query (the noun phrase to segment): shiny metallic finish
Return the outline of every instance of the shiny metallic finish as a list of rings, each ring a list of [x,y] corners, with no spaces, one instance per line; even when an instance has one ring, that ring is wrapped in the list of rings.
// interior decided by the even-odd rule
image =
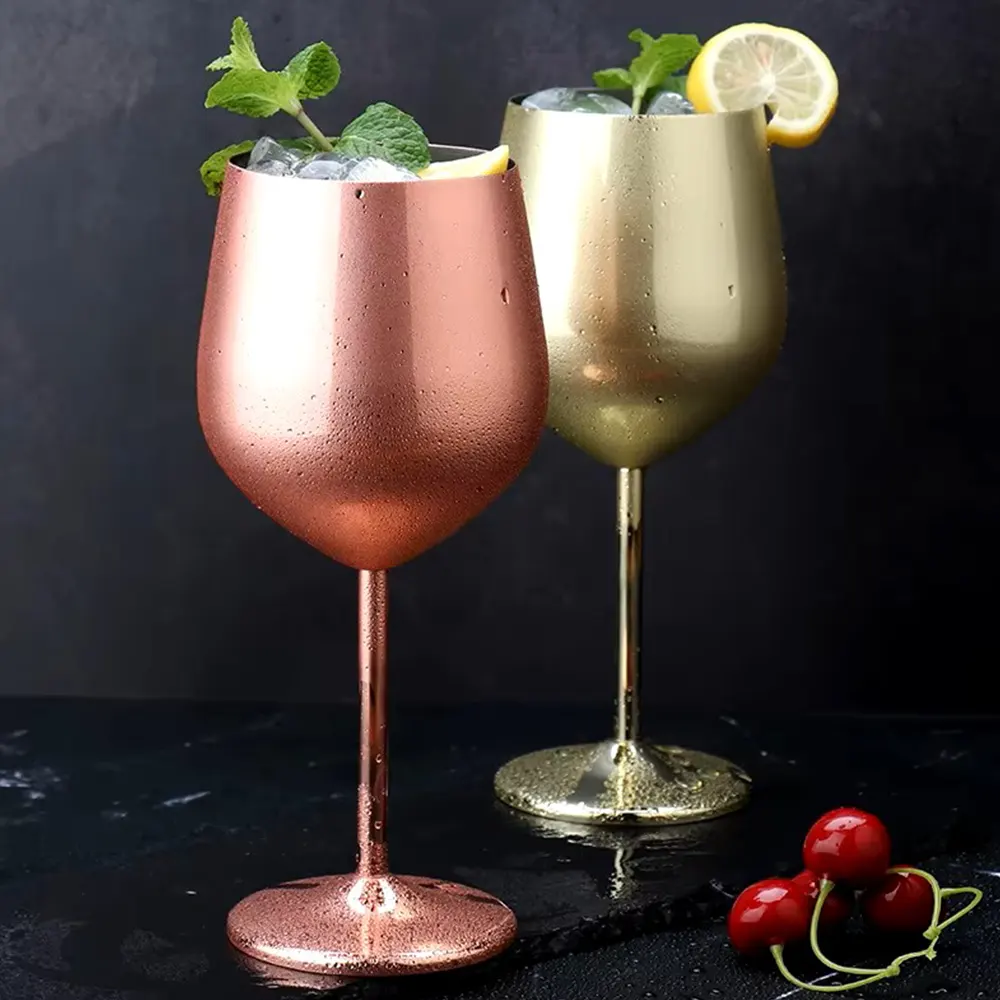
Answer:
[[[636,117],[565,113],[524,109],[515,100],[507,105],[502,136],[522,174],[549,350],[551,377],[548,423],[562,436],[598,460],[619,468],[643,468],[692,439],[726,414],[756,385],[776,357],[785,330],[786,298],[780,230],[762,109],[714,115]]]
[[[360,769],[358,795],[358,873],[367,876],[384,876],[389,872],[387,824],[388,785],[387,706],[386,702],[387,666],[387,634],[388,600],[386,571],[360,571],[359,577],[359,693],[361,712],[360,741]]]
[[[495,775],[495,791],[500,800],[517,809],[552,820],[566,820],[579,823],[633,826],[684,823],[714,818],[741,808],[748,800],[751,780],[740,768],[720,758],[684,748],[609,740],[603,743],[553,748],[524,755],[505,764]]]
[[[641,585],[643,472],[639,469],[619,469],[618,473],[617,524],[619,543],[619,670],[616,724],[616,741],[621,742],[637,739],[639,734],[639,659],[641,635]]]
[[[465,179],[355,184],[270,177],[229,166],[222,194],[198,351],[198,412],[210,449],[231,479],[266,514],[327,555],[359,570],[359,646],[361,741],[358,807],[359,865],[357,874],[309,879],[260,891],[239,903],[228,916],[229,940],[249,961],[320,975],[373,976],[435,971],[488,959],[511,943],[517,931],[514,916],[501,902],[477,890],[433,879],[388,874],[386,754],[387,569],[413,557],[453,532],[492,501],[526,464],[542,431],[548,390],[546,349],[518,173]],[[436,148],[442,159],[458,151]]]
[[[229,914],[227,930],[232,945],[261,962],[314,974],[363,977],[400,975],[440,971],[484,961],[505,950],[516,939],[516,921],[511,911],[493,896],[458,884],[419,877],[390,875],[375,877],[345,875],[307,879],[263,890],[243,900]]]
[[[287,988],[306,990],[322,993],[340,989],[356,981],[352,978],[301,972],[262,962],[249,956],[232,946],[229,950],[229,957],[248,974],[257,984],[272,990]]]
[[[445,538],[485,508],[525,466],[540,436],[547,396],[547,365],[531,251],[517,171],[467,179],[357,184],[272,177],[229,166],[223,188],[208,281],[198,355],[198,408],[207,443],[231,480],[272,519],[330,557],[359,570],[387,569],[407,561]]]
[[[600,824],[666,824],[712,818],[742,807],[749,795],[749,778],[731,763],[703,753],[639,742],[643,468],[701,434],[744,398],[769,368],[782,342],[787,311],[784,266],[763,109],[716,115],[634,117],[572,114],[524,109],[516,98],[507,105],[502,137],[522,171],[550,359],[549,425],[594,458],[618,468],[619,601],[619,674],[615,740],[599,744],[540,751],[507,763],[495,777],[495,793],[508,805],[548,819]]]

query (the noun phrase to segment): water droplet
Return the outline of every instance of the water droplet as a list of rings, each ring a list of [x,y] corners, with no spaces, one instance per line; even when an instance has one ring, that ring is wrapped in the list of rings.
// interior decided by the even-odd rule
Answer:
[[[662,404],[664,401],[664,397],[659,395],[655,397],[655,402],[658,404]],[[696,971],[700,971],[698,970],[693,970]]]
[[[509,304],[510,298],[509,291],[507,287],[502,287],[500,295],[501,295],[501,299],[504,304]]]
[[[355,193],[356,198],[360,200],[365,197],[365,193],[363,189],[357,189]]]
[[[382,821],[376,820],[373,825],[375,830],[381,830],[383,825]]]
[[[730,298],[733,298],[735,295],[735,286],[732,284],[728,284],[728,293]]]

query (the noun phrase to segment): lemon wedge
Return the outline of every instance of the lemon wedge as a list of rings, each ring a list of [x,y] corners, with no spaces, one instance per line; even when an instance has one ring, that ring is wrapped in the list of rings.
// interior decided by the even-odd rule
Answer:
[[[761,23],[745,23],[728,28],[706,42],[690,69],[687,82],[687,97],[700,113],[740,110],[766,103],[774,114],[767,127],[768,140],[780,146],[803,147],[816,141],[834,113],[838,97],[838,79],[829,59],[811,39],[794,30]]]
[[[501,145],[492,150],[468,157],[432,163],[419,172],[421,179],[449,179],[500,174],[507,170],[509,159],[509,146]]]

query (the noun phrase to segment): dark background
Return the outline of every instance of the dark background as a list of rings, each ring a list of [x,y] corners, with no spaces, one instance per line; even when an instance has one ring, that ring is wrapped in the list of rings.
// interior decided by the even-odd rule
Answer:
[[[787,347],[772,374],[740,411],[648,476],[646,697],[680,707],[989,709],[996,644],[997,374],[1000,304],[991,284],[1000,276],[1000,6],[993,0],[792,0],[594,3],[577,0],[295,0],[2,0],[0,21],[0,692],[328,699],[351,696],[354,685],[354,579],[257,513],[215,467],[200,436],[194,409],[194,355],[215,206],[201,191],[196,166],[214,148],[276,126],[202,109],[206,62],[224,51],[232,15],[247,15],[265,62],[279,66],[304,43],[326,38],[345,66],[341,87],[315,111],[330,132],[375,99],[391,100],[415,114],[434,141],[493,146],[509,93],[586,81],[590,70],[627,59],[629,29],[697,31],[703,38],[738,20],[768,20],[805,30],[829,53],[841,76],[841,109],[819,146],[774,154],[789,266],[791,309]],[[614,688],[614,474],[548,434],[528,471],[484,516],[392,579],[393,694],[400,699],[609,699]],[[940,671],[935,685],[914,676],[924,666]]]

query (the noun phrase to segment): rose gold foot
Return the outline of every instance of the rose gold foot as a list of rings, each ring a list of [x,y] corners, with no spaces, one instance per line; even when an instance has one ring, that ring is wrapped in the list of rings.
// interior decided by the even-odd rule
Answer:
[[[230,941],[239,951],[265,963],[311,973],[350,976],[387,976],[441,971],[484,961],[504,951],[516,938],[515,915],[500,901],[484,892],[449,882],[411,876],[374,876],[344,875],[302,880],[261,891],[241,901],[229,914],[227,929]]]
[[[355,981],[348,977],[333,976],[303,972],[279,967],[255,959],[234,948],[230,948],[230,956],[234,962],[253,978],[257,983],[270,989],[289,987],[296,989],[316,991],[322,993],[340,989]]]

